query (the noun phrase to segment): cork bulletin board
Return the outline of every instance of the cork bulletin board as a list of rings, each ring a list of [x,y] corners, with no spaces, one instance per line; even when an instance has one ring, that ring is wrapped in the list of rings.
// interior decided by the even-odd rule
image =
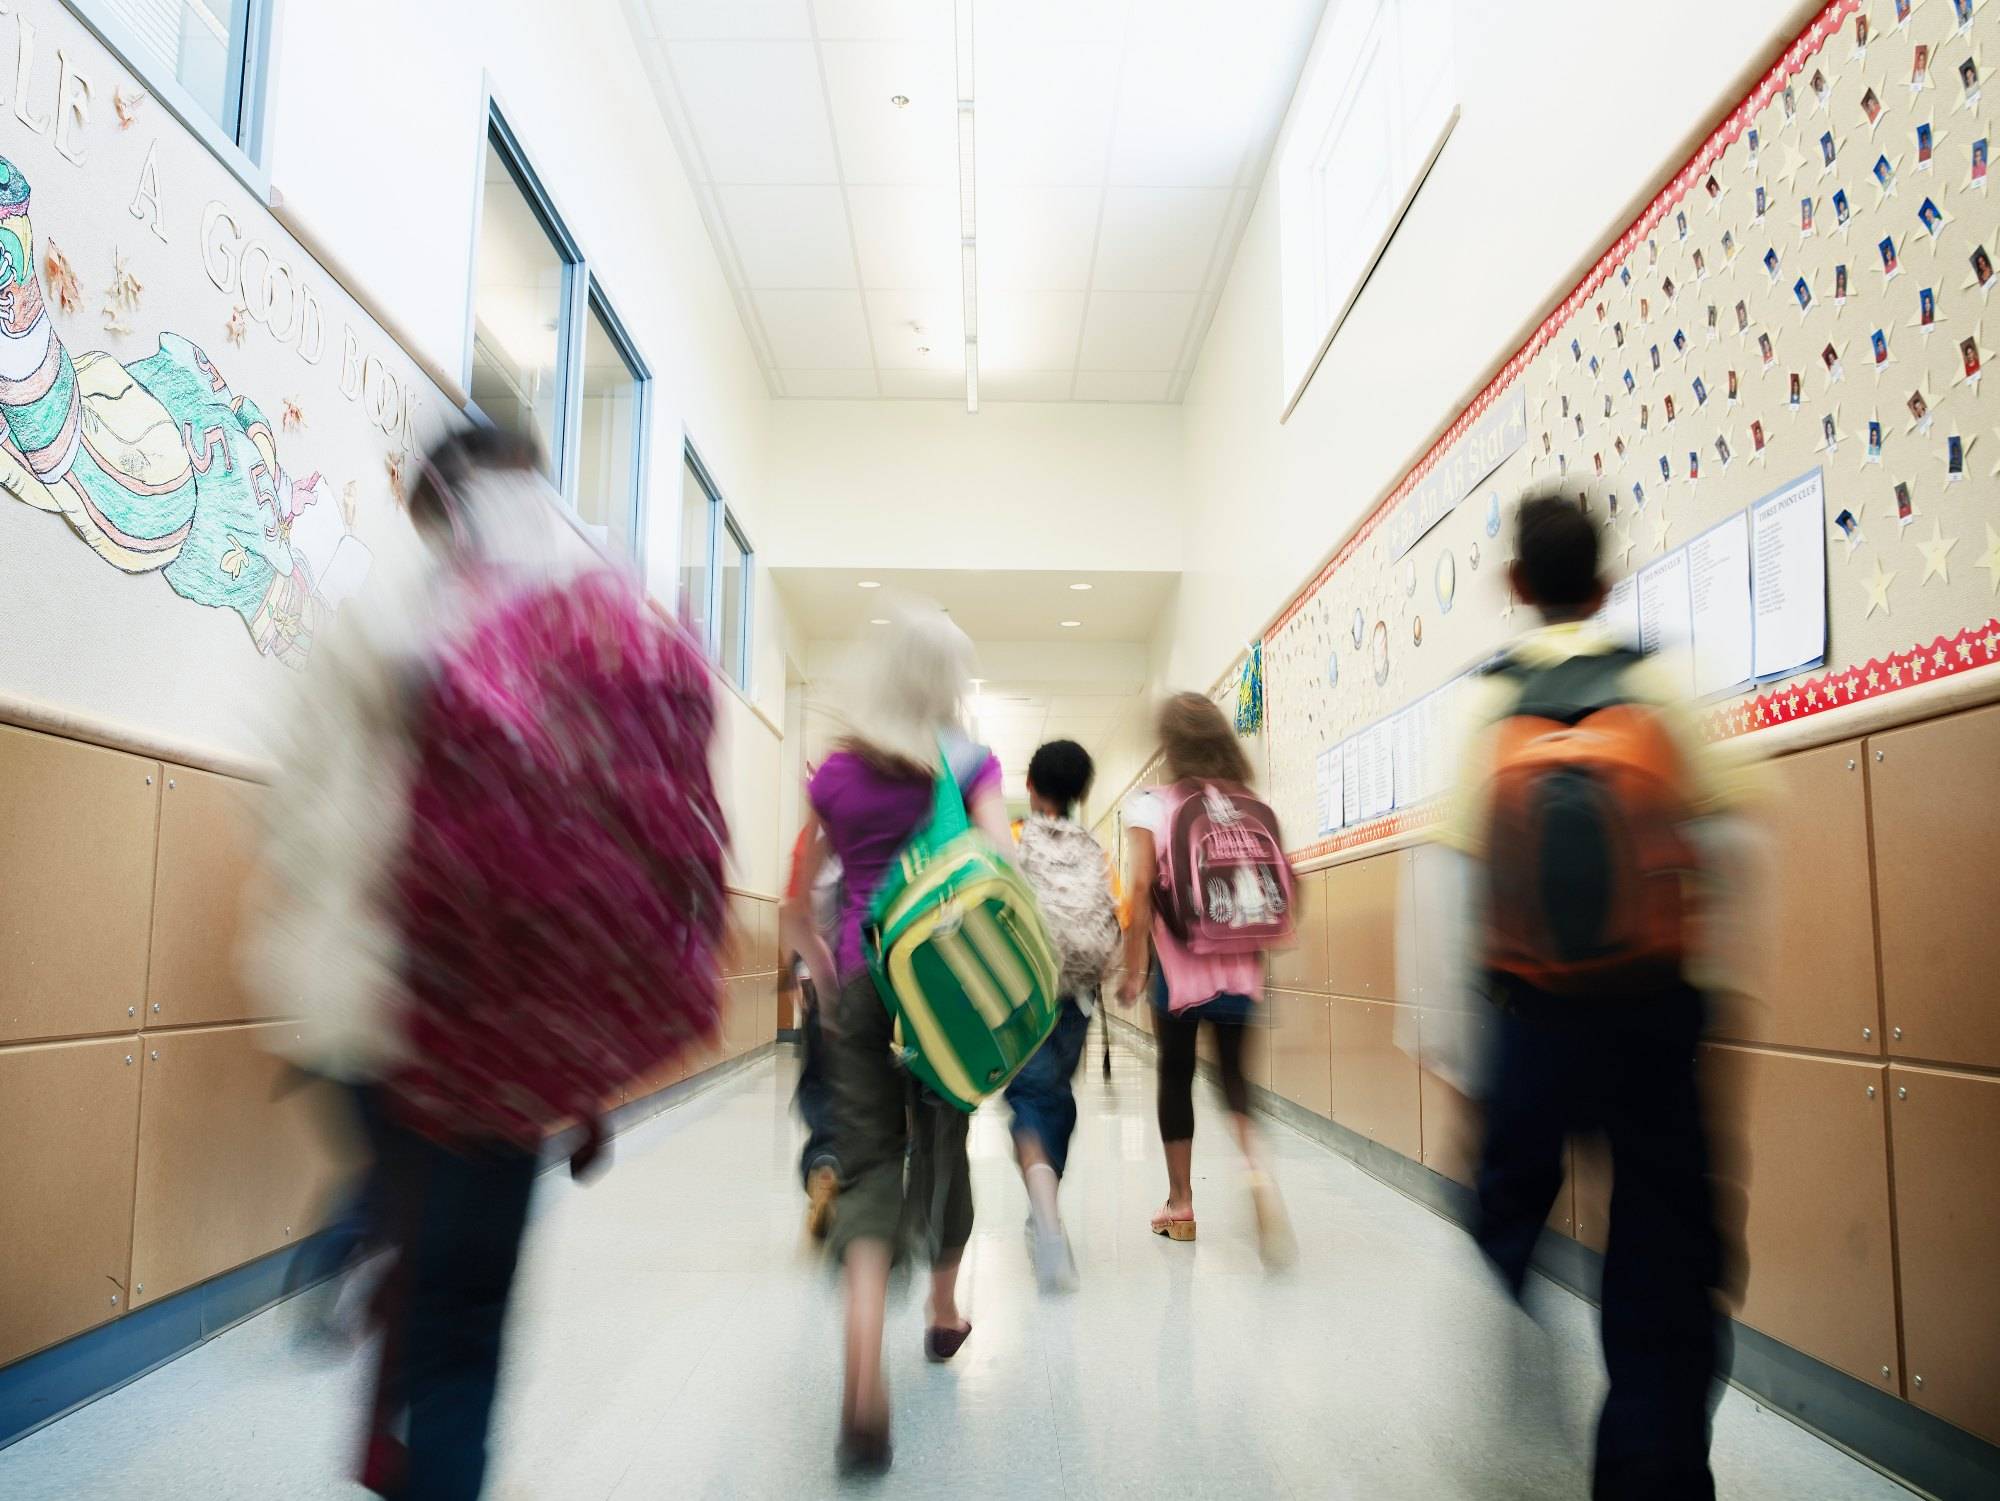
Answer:
[[[2000,208],[1986,168],[2000,47],[1996,0],[1835,0],[1808,27],[1458,419],[1280,615],[1263,641],[1271,798],[1303,860],[1429,823],[1449,782],[1455,683],[1528,623],[1506,586],[1513,504],[1531,486],[1581,494],[1601,527],[1610,577],[1632,579],[1780,492],[1804,490],[1823,511],[1825,622],[1820,649],[1702,700],[1707,732],[1724,738],[2000,660],[2000,402],[1984,377],[2000,321],[1986,318],[2000,254]]]

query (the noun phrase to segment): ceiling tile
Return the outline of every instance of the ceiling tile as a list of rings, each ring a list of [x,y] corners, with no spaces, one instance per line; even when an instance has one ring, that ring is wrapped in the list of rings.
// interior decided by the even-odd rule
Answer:
[[[1022,371],[988,370],[982,349],[979,383],[980,402],[1055,402],[1068,400],[1073,374],[1070,370]]]
[[[976,43],[983,49],[989,38],[1002,33],[1052,42],[1121,42],[1131,0],[974,0],[974,27]]]
[[[955,32],[955,8],[944,0],[812,0],[818,34],[822,40],[943,40],[950,45]]]
[[[860,293],[851,291],[764,289],[751,294],[772,348],[774,360],[780,369],[817,370],[852,370],[871,366],[873,361]]]
[[[826,42],[821,48],[843,179],[849,183],[958,185],[955,56],[950,43]],[[911,101],[900,109],[890,101],[899,94]]]
[[[711,181],[722,183],[831,183],[837,181],[832,133],[828,125],[815,50],[809,42],[753,41],[745,42],[681,42],[670,45],[668,56]]]
[[[1067,718],[1099,718],[1115,721],[1125,715],[1136,701],[1136,696],[1125,694],[1058,694],[1050,700],[1050,714]]]
[[[807,0],[639,0],[640,7],[650,14],[657,35],[671,39],[811,39],[812,29]]]
[[[1102,192],[1099,186],[1027,187],[979,182],[977,192],[979,266],[982,294],[987,290],[1081,290],[1089,286]]]
[[[884,369],[881,373],[881,389],[883,397],[894,399],[942,399],[963,401],[966,393],[961,357],[960,369]]]
[[[1086,296],[1084,292],[983,293],[979,301],[980,363],[983,370],[1057,370],[1074,365],[1083,318]]]
[[[1079,370],[1076,377],[1075,400],[1082,401],[1141,403],[1157,403],[1166,401],[1173,378],[1172,372],[1101,371]]]
[[[1195,293],[1096,292],[1091,295],[1085,321],[1085,334],[1079,362],[1081,368],[1093,371],[1170,371],[1175,368],[1198,299]]]
[[[840,189],[834,186],[784,187],[740,185],[719,187],[717,196],[749,288],[839,288],[857,285],[853,253],[849,247],[847,216]]]
[[[1112,111],[1110,81],[1117,75],[1118,47],[1104,44],[1049,45],[1011,32],[1000,43],[978,43],[975,127],[978,181],[982,184],[1095,185],[1103,181]]]
[[[1203,286],[1221,226],[1230,207],[1232,195],[1228,188],[1112,188],[1105,193],[1103,220],[1096,261],[1095,288],[1110,291],[1197,291]]]
[[[956,371],[962,381],[964,364],[961,296],[956,291],[878,290],[867,293],[869,321],[874,335],[876,363],[884,371],[895,369]]]
[[[785,396],[796,399],[874,399],[880,395],[876,374],[872,369],[854,370],[794,370],[781,372],[780,377]]]
[[[848,189],[855,245],[863,286],[873,288],[947,290],[956,291],[962,286],[962,263],[958,233],[958,200],[954,188],[861,186]]]

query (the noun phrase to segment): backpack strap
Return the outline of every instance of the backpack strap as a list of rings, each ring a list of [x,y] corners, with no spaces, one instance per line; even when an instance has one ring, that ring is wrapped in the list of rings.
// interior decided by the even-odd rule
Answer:
[[[1496,660],[1485,670],[1488,675],[1502,677],[1518,685],[1519,695],[1509,715],[1541,718],[1572,726],[1595,712],[1631,701],[1624,687],[1625,673],[1642,659],[1641,652],[1621,646],[1608,652],[1577,655],[1547,666],[1531,666],[1510,655]]]

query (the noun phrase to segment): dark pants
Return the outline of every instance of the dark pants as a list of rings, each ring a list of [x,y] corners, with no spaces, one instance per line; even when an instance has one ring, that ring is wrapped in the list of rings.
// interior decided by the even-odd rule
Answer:
[[[377,1428],[393,1426],[399,1408],[407,1413],[407,1472],[400,1494],[416,1501],[470,1501],[480,1494],[488,1461],[487,1440],[502,1350],[502,1333],[538,1163],[535,1154],[497,1143],[462,1155],[393,1127],[394,1202],[407,1239],[389,1302]]]
[[[1727,1336],[1711,1290],[1720,1286],[1722,1267],[1707,1139],[1693,1066],[1704,1010],[1701,995],[1686,986],[1663,998],[1581,1002],[1533,995],[1499,1010],[1478,1191],[1477,1242],[1518,1298],[1531,1255],[1563,1178],[1563,1147],[1571,1133],[1601,1131],[1608,1142],[1614,1174],[1601,1289],[1603,1347],[1610,1383],[1596,1438],[1594,1498],[1700,1501],[1715,1495],[1708,1467],[1709,1423]]]
[[[973,1204],[966,1148],[969,1116],[921,1087],[894,1061],[892,1019],[868,973],[849,978],[839,995],[826,1042],[827,1073],[832,1092],[832,1145],[843,1178],[828,1245],[838,1259],[855,1240],[880,1240],[899,1254],[905,1246],[922,1244],[932,1265],[959,1257],[973,1228]]]
[[[826,1045],[817,997],[809,981],[801,988],[802,1016],[800,1028],[802,1045],[801,1069],[795,1088],[794,1102],[809,1133],[800,1156],[801,1180],[808,1181],[815,1167],[830,1164],[838,1173],[838,1161],[833,1148],[833,1091],[826,1074]]]
[[[1198,1032],[1204,1019],[1212,1026],[1216,1043],[1221,1084],[1229,1110],[1240,1117],[1249,1114],[1248,1086],[1243,1067],[1243,1049],[1252,1003],[1245,997],[1221,996],[1203,1005],[1176,1014],[1156,1005],[1156,1039],[1158,1050],[1157,1112],[1162,1142],[1190,1141],[1194,1135],[1193,1082],[1196,1073]]]
[[[1089,1034],[1090,1020],[1072,998],[1063,1000],[1057,1022],[1050,1036],[1007,1085],[1004,1096],[1013,1114],[1013,1132],[1016,1138],[1033,1136],[1059,1178],[1063,1173],[1077,1116],[1073,1080]]]

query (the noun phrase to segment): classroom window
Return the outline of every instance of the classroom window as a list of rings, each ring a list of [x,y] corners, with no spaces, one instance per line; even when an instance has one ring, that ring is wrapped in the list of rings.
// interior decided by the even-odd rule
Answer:
[[[1457,119],[1450,0],[1359,0],[1334,10],[1298,92],[1292,126],[1278,162],[1284,415],[1289,415],[1398,227]]]
[[[699,459],[690,447],[684,451],[679,590],[679,611],[723,674],[740,689],[748,690],[751,655],[751,593],[754,553],[741,526],[728,509]]]
[[[258,158],[265,45],[271,0],[75,0],[80,14],[166,104],[202,134],[214,134],[252,163]]]
[[[580,412],[577,427],[577,477],[575,508],[586,527],[629,555],[637,556],[640,548],[639,525],[642,489],[642,433],[645,381],[643,368],[594,287],[590,294],[584,330]]]
[[[717,548],[717,661],[724,674],[740,687],[747,688],[748,616],[751,551],[735,521],[724,508]]]
[[[531,177],[496,116],[488,129],[476,254],[470,384],[472,402],[490,423],[534,440],[542,454],[548,479],[561,485],[571,293],[576,258],[567,252],[565,237],[551,220]]]

